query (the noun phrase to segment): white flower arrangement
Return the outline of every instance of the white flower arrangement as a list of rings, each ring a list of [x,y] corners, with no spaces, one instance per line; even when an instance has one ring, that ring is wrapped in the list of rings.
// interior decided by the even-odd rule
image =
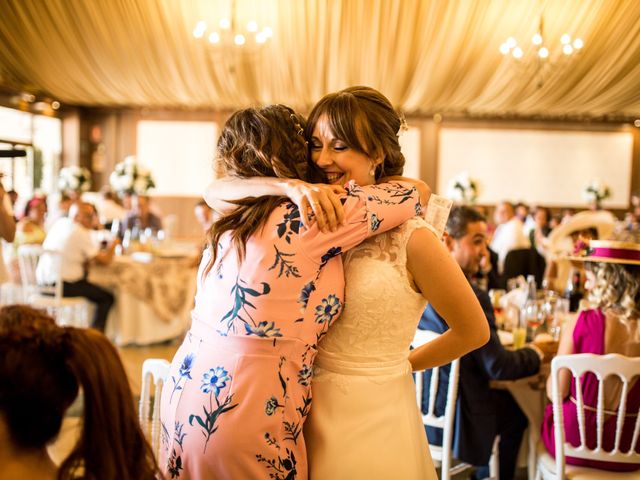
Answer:
[[[109,180],[111,188],[120,195],[127,194],[131,194],[146,195],[150,189],[155,187],[155,183],[149,170],[138,165],[135,156],[128,156],[121,162],[115,165],[114,171],[111,174]]]
[[[61,191],[85,192],[89,191],[91,184],[91,174],[87,168],[75,166],[64,167],[60,169],[58,177],[58,187]]]
[[[587,184],[584,188],[583,193],[583,198],[586,202],[598,205],[604,200],[611,196],[611,191],[608,185],[607,185],[598,179],[594,179]]]
[[[478,185],[477,181],[471,178],[468,172],[464,171],[456,176],[449,182],[447,192],[447,197],[457,203],[468,204],[472,204],[476,201],[478,193]]]

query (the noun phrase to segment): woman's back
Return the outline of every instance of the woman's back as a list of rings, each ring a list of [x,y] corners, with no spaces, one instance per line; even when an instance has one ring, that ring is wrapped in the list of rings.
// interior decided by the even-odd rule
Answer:
[[[622,321],[612,312],[593,309],[580,312],[573,331],[573,354],[590,353],[600,355],[616,353],[628,356],[638,356],[640,349],[637,333],[637,320]],[[610,452],[614,446],[617,417],[614,413],[619,405],[622,384],[618,378],[607,378],[604,387],[604,409],[612,413],[605,416],[603,428],[603,449]],[[595,448],[597,440],[596,433],[596,409],[598,401],[599,382],[594,374],[588,373],[581,381],[582,396],[585,406],[586,441],[589,448]],[[564,424],[566,441],[575,446],[579,446],[580,440],[575,399],[577,394],[575,380],[572,378],[569,397],[564,400],[563,406]],[[639,465],[581,459],[567,457],[567,464],[587,466],[614,471],[638,470]],[[551,405],[547,405],[542,427],[541,439],[550,453],[555,453],[553,418]],[[636,380],[631,383],[627,398],[626,412],[637,412],[640,408],[640,383]],[[621,451],[629,451],[637,413],[625,419],[620,446]],[[637,449],[640,453],[640,444]]]

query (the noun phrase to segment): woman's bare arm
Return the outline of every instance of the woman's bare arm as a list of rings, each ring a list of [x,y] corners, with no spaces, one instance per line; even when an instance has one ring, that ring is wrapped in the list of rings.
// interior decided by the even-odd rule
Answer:
[[[573,334],[577,319],[576,317],[572,317],[571,319],[566,321],[562,327],[562,331],[557,353],[557,355],[570,355],[574,353]],[[559,390],[560,396],[563,400],[569,393],[571,380],[571,375],[570,371],[566,369],[559,370]],[[548,399],[552,399],[552,390],[551,375],[547,379],[546,390]]]
[[[298,207],[305,222],[310,223],[310,213],[313,212],[321,230],[330,230],[335,231],[344,219],[344,212],[338,195],[344,192],[344,188],[338,185],[311,184],[301,180],[269,177],[251,177],[247,178],[223,177],[212,182],[207,188],[203,196],[208,205],[218,213],[223,214],[233,210],[236,206],[232,201],[263,196],[285,196],[291,199]]]
[[[446,364],[463,355],[484,345],[489,340],[489,326],[482,309],[469,283],[459,266],[443,244],[432,232],[425,228],[414,231],[407,245],[407,267],[422,294],[446,321],[449,329],[438,338],[412,351],[409,358],[414,370],[423,370]]]

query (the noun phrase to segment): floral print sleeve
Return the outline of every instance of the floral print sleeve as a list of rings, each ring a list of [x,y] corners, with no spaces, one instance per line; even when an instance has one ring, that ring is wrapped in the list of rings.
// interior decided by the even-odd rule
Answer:
[[[354,247],[370,236],[387,231],[403,223],[414,216],[421,214],[420,200],[419,195],[415,187],[409,183],[397,181],[361,187],[350,181],[345,187],[347,192],[341,199],[344,208],[345,218],[344,224],[334,232],[321,233],[315,221],[300,234],[303,249],[308,256],[322,265],[331,258]]]

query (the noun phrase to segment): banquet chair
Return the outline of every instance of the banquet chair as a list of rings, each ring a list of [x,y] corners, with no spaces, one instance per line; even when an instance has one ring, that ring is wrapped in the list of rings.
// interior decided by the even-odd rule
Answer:
[[[63,297],[63,285],[60,267],[61,258],[59,252],[45,251],[41,245],[29,244],[18,247],[18,260],[23,292],[23,301],[33,307],[44,310],[50,315],[55,318],[57,323],[61,325],[69,325],[77,327],[89,327],[89,306],[87,301],[80,297]],[[37,278],[37,264],[45,255],[49,256],[57,274],[56,282],[52,285],[42,285]]]
[[[162,390],[169,372],[170,364],[167,360],[161,359],[148,359],[144,361],[142,368],[142,375],[141,394],[139,404],[139,419],[142,429],[146,436],[150,441],[154,455],[159,458],[161,424],[160,426],[160,410]],[[151,384],[155,385],[153,401],[151,397]]]
[[[439,378],[441,367],[432,368],[429,386],[429,399],[427,413],[422,413],[423,424],[429,427],[443,429],[442,446],[434,445],[429,445],[432,458],[437,467],[440,463],[441,471],[441,480],[448,480],[454,475],[474,467],[470,464],[461,462],[453,465],[452,449],[455,413],[458,394],[458,386],[460,358],[451,361],[446,394],[446,405],[443,415],[436,414],[436,399],[438,395]],[[437,338],[440,334],[425,330],[417,330],[412,343],[412,348],[417,348]],[[493,445],[491,458],[489,463],[491,480],[498,480],[498,460],[497,448],[500,437],[496,437]],[[415,372],[416,398],[419,408],[422,412],[422,397],[424,389],[422,372]]]
[[[640,453],[636,453],[640,435],[640,411],[626,412],[626,402],[631,380],[640,374],[640,358],[631,358],[616,354],[599,355],[591,354],[560,355],[553,359],[551,365],[552,396],[556,455],[554,459],[542,444],[538,444],[537,480],[566,479],[640,479],[640,471],[630,472],[614,472],[581,466],[566,465],[565,457],[569,456],[584,459],[626,463],[640,463]],[[559,390],[559,371],[564,368],[569,369],[576,382],[576,396],[575,400],[580,434],[580,444],[576,447],[565,441],[563,402]],[[618,376],[623,384],[619,395],[614,448],[610,453],[602,448],[605,411],[604,402],[604,380],[610,376]],[[585,407],[580,382],[588,371],[596,375],[598,382],[598,403],[596,408],[597,430],[597,443],[595,449],[588,448],[586,437],[585,409],[592,407]],[[620,441],[626,414],[633,419],[633,434],[629,450],[625,452],[620,450]]]

